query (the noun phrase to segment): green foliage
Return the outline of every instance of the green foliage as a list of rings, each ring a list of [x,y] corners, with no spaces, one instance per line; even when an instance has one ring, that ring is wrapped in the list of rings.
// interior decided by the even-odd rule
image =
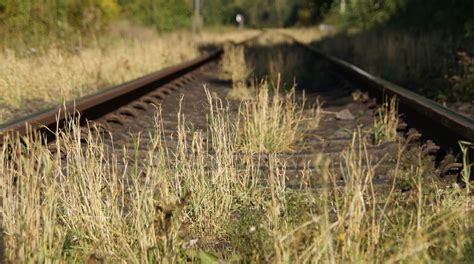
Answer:
[[[0,35],[3,39],[2,44],[12,46],[16,48],[23,46],[29,47],[34,46],[47,46],[53,43],[79,42],[82,36],[88,35],[89,36],[103,30],[110,22],[118,17],[120,13],[120,7],[115,0],[24,0],[20,1],[12,0],[0,0]]]
[[[118,0],[123,9],[124,16],[136,22],[142,23],[142,24],[155,27],[161,31],[166,31],[189,26],[191,21],[192,11],[192,7],[190,1],[182,0]]]
[[[155,27],[159,30],[170,30],[188,26],[190,21],[192,9],[189,0],[24,0],[20,1],[14,0],[0,0],[0,36],[9,42],[13,42],[12,46],[17,46],[19,42],[25,44],[28,48],[32,42],[34,46],[50,44],[52,40],[60,40],[52,42],[79,42],[83,36],[93,36],[102,31],[114,20],[127,19],[147,25]]]
[[[394,28],[411,29],[418,30],[416,29],[446,30],[464,33],[466,35],[472,35],[474,27],[474,1],[468,0],[461,0],[455,1],[449,0],[346,0],[347,6],[346,11],[342,16],[342,24],[346,27],[355,27],[365,29],[382,25]],[[341,0],[336,0],[333,5],[333,10],[339,10]]]
[[[347,1],[347,8],[346,12],[343,17],[343,21],[348,25],[355,25],[364,28],[369,28],[369,27],[383,23],[389,20],[398,10],[404,6],[406,0],[355,0],[351,1]]]
[[[457,75],[450,76],[448,80],[452,84],[452,88],[442,94],[440,99],[452,101],[461,100],[473,102],[474,100],[474,58],[470,56],[465,52],[458,52],[459,60],[458,62],[461,67],[462,65],[462,70],[461,74]]]
[[[295,5],[293,7],[290,16],[287,20],[286,25],[290,26],[293,25],[303,25],[305,26],[313,24],[320,21],[326,13],[330,8],[333,0],[321,0],[317,1],[307,0],[297,0]]]
[[[68,0],[70,1],[67,7],[68,21],[70,25],[74,28],[78,29],[82,32],[94,32],[102,30],[109,22],[117,17],[119,13],[119,7],[116,0]]]
[[[222,24],[235,24],[235,18],[236,14],[243,14],[245,18],[245,24],[254,27],[270,26],[270,25],[274,26],[283,25],[284,16],[283,11],[283,7],[287,5],[287,0],[265,0],[261,1],[245,0],[207,0],[205,3],[206,5],[203,11],[206,23],[215,25]]]
[[[0,0],[0,25],[3,29],[2,31],[10,33],[19,32],[26,32],[38,34],[54,34],[61,35],[71,30],[76,29],[83,31],[94,29],[101,29],[109,22],[118,16],[120,8],[115,0],[25,0],[21,1],[9,0]]]
[[[253,27],[277,27],[299,25],[307,25],[314,24],[320,21],[324,13],[330,6],[333,0],[262,0],[258,1],[252,0],[205,0],[204,18],[208,24],[216,25],[221,24],[234,24],[235,15],[239,13],[244,15],[246,21],[246,25]]]
[[[102,32],[112,21],[120,19],[130,20],[136,23],[154,27],[160,31],[168,31],[180,28],[190,27],[193,13],[192,0],[21,0],[0,0],[0,36],[11,42],[18,37],[14,46],[21,42],[25,47],[36,46],[42,42],[44,47],[53,40],[66,41],[76,43],[81,42],[83,36],[95,36],[98,32]],[[245,24],[249,27],[277,27],[297,25],[310,25],[318,22],[334,0],[204,0],[202,14],[206,25],[235,25],[235,14],[243,14],[245,18]]]

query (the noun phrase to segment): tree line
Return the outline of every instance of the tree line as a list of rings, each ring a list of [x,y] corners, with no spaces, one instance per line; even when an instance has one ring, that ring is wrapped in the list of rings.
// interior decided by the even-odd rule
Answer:
[[[293,26],[297,25],[304,26],[315,24],[322,20],[324,14],[331,8],[332,0],[261,0],[257,1],[253,0],[204,0],[205,5],[203,11],[205,23],[213,25],[233,24],[235,15],[240,14],[244,15],[247,25],[253,27],[276,27]]]
[[[193,0],[20,0],[0,0],[0,33],[27,32],[31,34],[61,35],[71,31],[87,33],[88,32],[101,30],[113,20],[126,19],[162,30],[171,30],[190,26],[193,13]],[[324,12],[330,8],[332,0],[203,0],[201,13],[206,25],[230,25],[234,23],[234,17],[238,12],[245,16],[248,25],[254,27],[276,27],[298,25],[308,25],[316,23],[321,19]]]
[[[474,27],[473,17],[474,9],[474,1],[470,0],[200,0],[202,4],[201,13],[206,26],[233,25],[236,13],[244,15],[247,26],[259,28],[266,27],[305,26],[317,24],[329,13],[338,17],[334,22],[346,26],[354,26],[362,28],[367,28],[386,23],[402,27],[418,26],[433,26],[437,27],[447,25],[454,29],[459,29],[472,34]],[[69,33],[79,33],[86,34],[103,30],[111,21],[124,19],[156,28],[161,31],[171,30],[190,27],[193,13],[193,0],[20,0],[0,0],[0,35],[22,33],[33,36],[37,35],[61,37]]]

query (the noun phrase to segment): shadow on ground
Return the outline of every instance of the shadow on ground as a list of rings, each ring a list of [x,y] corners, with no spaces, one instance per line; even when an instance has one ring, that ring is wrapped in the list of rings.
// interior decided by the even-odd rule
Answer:
[[[308,92],[328,91],[338,84],[335,78],[328,69],[327,65],[306,49],[292,42],[279,43],[273,44],[259,44],[257,40],[245,44],[245,54],[247,63],[252,72],[251,77],[257,81],[268,80],[272,85],[276,85],[280,77],[281,88],[290,89],[294,84],[297,90],[304,90]],[[201,51],[209,51],[221,47],[214,45],[201,46]]]
[[[408,1],[386,22],[357,32],[343,32],[309,44],[326,53],[335,56],[352,63],[372,74],[376,75],[435,100],[442,102],[453,102],[460,101],[473,104],[474,100],[474,87],[460,84],[457,85],[449,78],[455,76],[466,79],[473,78],[464,73],[465,68],[460,61],[459,52],[465,52],[474,58],[474,1],[470,0],[448,1],[438,1],[414,0]],[[473,79],[465,81],[474,83]],[[470,75],[474,76],[472,69]]]

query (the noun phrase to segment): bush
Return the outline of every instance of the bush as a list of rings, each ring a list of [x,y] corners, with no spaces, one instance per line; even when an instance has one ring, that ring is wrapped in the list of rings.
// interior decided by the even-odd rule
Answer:
[[[117,18],[119,14],[120,8],[116,0],[86,0],[82,1],[78,0],[25,0],[21,1],[9,0],[0,0],[0,34],[14,46],[16,46],[20,43],[27,43],[27,46],[36,45],[43,43],[48,46],[52,39],[56,39],[62,42],[68,41],[81,35],[94,33],[103,29],[113,20]]]
[[[121,0],[120,3],[124,10],[124,16],[134,21],[142,24],[156,27],[159,31],[167,31],[188,26],[190,25],[192,14],[192,8],[188,1],[180,0]]]
[[[452,101],[461,100],[473,102],[474,100],[474,58],[470,57],[466,52],[458,52],[459,59],[459,63],[463,69],[462,73],[458,75],[454,75],[449,78],[450,83],[453,85],[451,90],[449,90],[449,93],[445,94],[446,98],[447,99]]]

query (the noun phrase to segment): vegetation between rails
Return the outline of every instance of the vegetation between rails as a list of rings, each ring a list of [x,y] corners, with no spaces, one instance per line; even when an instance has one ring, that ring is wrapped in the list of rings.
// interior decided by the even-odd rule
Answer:
[[[245,56],[245,50],[243,46],[229,45],[224,45],[224,51],[223,56],[220,62],[220,76],[225,80],[232,80],[232,90],[228,93],[228,98],[238,100],[245,100],[249,99],[254,95],[255,91],[255,87],[249,87],[247,84],[251,71],[246,61]]]
[[[242,121],[240,138],[239,142],[240,150],[250,153],[269,153],[286,151],[290,151],[293,143],[298,139],[298,129],[302,121],[302,113],[304,109],[304,97],[302,102],[297,102],[295,92],[295,86],[283,93],[280,89],[281,82],[279,74],[275,88],[271,89],[267,80],[264,80],[258,84],[254,81],[250,87],[247,84],[250,73],[245,57],[245,51],[243,46],[225,46],[224,50],[224,54],[220,64],[220,77],[232,80],[232,88],[227,97],[236,100],[242,100],[240,111]]]
[[[374,140],[376,144],[380,144],[386,141],[396,141],[397,139],[398,116],[398,102],[396,97],[392,97],[391,99],[385,99],[385,101],[382,105],[377,111],[376,115],[374,119]]]
[[[224,53],[222,59],[220,63],[220,70],[221,78],[228,80],[232,80],[233,83],[246,82],[250,75],[251,71],[248,66],[245,59],[245,51],[243,46],[241,46],[226,44],[224,47]]]
[[[242,150],[253,153],[257,152],[272,153],[276,152],[291,151],[292,145],[298,138],[300,133],[298,130],[302,120],[302,114],[304,107],[304,101],[301,103],[296,102],[295,87],[281,95],[280,88],[280,80],[278,80],[277,85],[273,90],[270,90],[268,82],[264,81],[258,86],[256,98],[252,100],[243,101],[241,108],[242,125],[242,132],[240,135],[240,143]]]
[[[339,169],[334,170],[329,159],[321,155],[314,157],[315,172],[305,176],[307,189],[297,190],[288,188],[284,160],[276,154],[282,149],[244,152],[240,151],[245,134],[254,123],[275,125],[266,121],[265,109],[242,107],[236,123],[225,102],[207,92],[210,112],[207,131],[190,131],[180,117],[178,143],[175,152],[169,152],[162,138],[161,118],[158,111],[154,131],[150,131],[145,160],[132,151],[123,150],[123,157],[111,151],[102,140],[105,135],[87,134],[72,121],[69,131],[60,134],[55,146],[49,148],[27,137],[24,145],[11,138],[11,148],[3,147],[0,153],[1,194],[2,204],[1,215],[7,260],[49,262],[59,261],[160,262],[200,261],[217,263],[219,259],[237,261],[296,262],[405,262],[460,261],[469,259],[472,255],[473,206],[472,195],[456,185],[446,187],[436,182],[430,163],[417,148],[400,145],[394,157],[396,164],[388,189],[380,189],[372,184],[377,166],[368,153],[366,140],[356,131],[351,145],[341,154],[344,161]],[[141,135],[135,135],[135,150],[141,145]],[[284,115],[285,108],[279,108],[268,114]],[[401,181],[410,183],[403,190],[398,187]],[[269,98],[268,90],[261,89],[262,97]],[[340,186],[341,174],[345,184]]]

